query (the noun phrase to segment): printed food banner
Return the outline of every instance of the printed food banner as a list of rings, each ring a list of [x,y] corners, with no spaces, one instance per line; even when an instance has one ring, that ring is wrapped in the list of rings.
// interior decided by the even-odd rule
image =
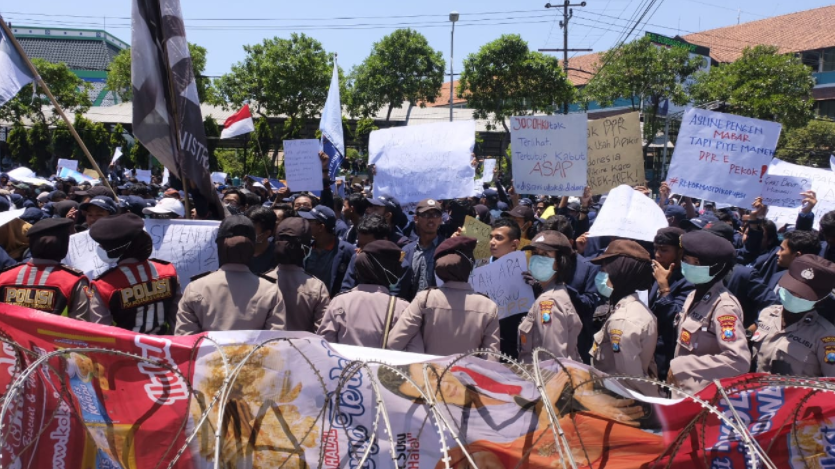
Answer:
[[[835,407],[829,392],[807,388],[828,386],[830,382],[747,375],[722,382],[727,401],[713,385],[699,393],[703,402],[644,398],[627,390],[628,382],[608,379],[581,363],[544,361],[537,370],[467,356],[438,358],[328,344],[312,334],[255,331],[214,333],[183,337],[141,335],[111,327],[93,325],[13,306],[3,306],[0,388],[4,390],[0,431],[0,465],[15,468],[212,468],[244,468],[458,468],[573,467],[632,468],[658,466],[743,468],[754,446],[742,444],[740,421],[776,468],[827,468],[835,451]]]

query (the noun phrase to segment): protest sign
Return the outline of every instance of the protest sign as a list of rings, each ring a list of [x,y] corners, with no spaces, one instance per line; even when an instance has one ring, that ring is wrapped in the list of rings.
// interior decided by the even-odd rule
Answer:
[[[219,172],[212,172],[210,176],[213,183],[224,184],[225,184],[226,179],[227,177],[227,173]]]
[[[65,167],[61,168],[57,176],[63,178],[68,178],[70,177],[74,179],[79,182],[84,181],[92,181],[94,178],[86,175],[74,170]]]
[[[479,241],[474,252],[474,259],[480,259],[488,258],[491,256],[489,247],[491,227],[488,225],[470,216],[466,216],[464,224],[462,228],[461,235],[475,238]]]
[[[110,165],[115,165],[118,160],[120,159],[123,154],[121,148],[122,147],[116,147],[114,151],[114,154],[111,161]]]
[[[319,141],[315,139],[303,139],[299,140],[284,140],[284,162],[287,185],[294,191],[321,191],[323,187],[322,163],[318,155],[319,151]]]
[[[803,201],[803,196],[799,195],[803,192],[811,190],[812,180],[807,178],[800,177],[771,175],[767,174],[764,179],[763,192],[762,191],[763,204],[771,207],[800,208]]]
[[[476,172],[471,164],[475,138],[475,121],[458,121],[378,130],[371,133],[369,143],[369,164],[375,164],[374,195],[387,195],[397,198],[400,203],[417,202],[427,198],[442,199],[464,198],[472,195],[472,181]]]
[[[85,169],[82,174],[91,178],[92,179],[98,178],[99,176],[98,172],[93,169]]]
[[[643,149],[639,112],[634,112],[613,117],[588,121],[588,185],[591,189],[593,195],[604,194],[616,187],[624,184],[632,186],[643,184],[645,180]]]
[[[535,297],[532,287],[526,283],[521,274],[527,270],[527,258],[525,253],[517,251],[506,255],[485,266],[473,270],[470,276],[469,282],[475,291],[489,296],[498,306],[498,318],[502,319],[519,314],[527,313],[531,306]]]
[[[67,168],[76,172],[78,168],[78,160],[72,160],[59,158],[57,165],[56,173],[60,173],[61,168]]]
[[[152,179],[152,174],[151,170],[147,170],[137,169],[135,170],[136,178],[139,181],[147,183],[145,184],[150,184]]]
[[[7,173],[11,181],[17,181],[24,177],[29,178],[37,178],[35,172],[28,168],[22,166],[9,171]]]
[[[610,191],[589,232],[589,237],[612,236],[653,242],[658,230],[669,225],[662,209],[650,198],[626,185],[622,185]]]
[[[777,123],[694,108],[689,108],[684,114],[666,181],[673,193],[730,204],[736,206],[749,206],[762,192],[763,179],[773,156],[781,130],[781,125]]]
[[[489,183],[492,182],[495,168],[496,168],[496,159],[486,159],[483,163],[483,174],[482,178],[483,182]]]
[[[26,209],[18,209],[4,212],[0,212],[0,226],[6,225],[8,223],[24,214]],[[5,196],[0,196],[1,197]]]
[[[791,164],[776,158],[771,161],[767,174],[773,176],[788,176],[797,177],[811,181],[811,190],[815,192],[818,202],[812,211],[815,215],[814,228],[819,231],[819,221],[827,212],[835,210],[835,173],[829,170]],[[778,228],[788,224],[795,224],[799,210],[795,208],[788,208],[773,206],[767,211],[767,218],[775,222]]]
[[[523,116],[510,118],[511,130],[512,166],[514,186],[517,193],[528,194],[567,195],[582,195],[587,182],[587,152],[588,148],[586,135],[588,128],[587,114],[583,113],[546,116]]]
[[[151,257],[170,262],[176,267],[181,287],[185,287],[193,276],[219,268],[215,240],[219,222],[211,221],[145,219],[145,230],[152,237],[153,247]],[[68,254],[63,263],[82,271],[91,279],[112,267],[101,260],[97,254],[97,243],[89,236],[89,231],[71,235]]]

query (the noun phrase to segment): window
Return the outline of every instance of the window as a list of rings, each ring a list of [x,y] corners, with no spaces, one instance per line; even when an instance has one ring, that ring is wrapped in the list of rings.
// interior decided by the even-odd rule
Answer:
[[[802,63],[808,66],[812,69],[812,72],[819,72],[819,64],[821,59],[821,55],[820,51],[809,51],[807,52],[802,52],[801,57]]]
[[[835,70],[835,48],[831,48],[823,50],[823,67],[822,71],[826,72]]]
[[[828,100],[824,101],[817,101],[816,104],[817,110],[817,114],[821,117],[826,117],[831,119],[835,119],[835,100]]]

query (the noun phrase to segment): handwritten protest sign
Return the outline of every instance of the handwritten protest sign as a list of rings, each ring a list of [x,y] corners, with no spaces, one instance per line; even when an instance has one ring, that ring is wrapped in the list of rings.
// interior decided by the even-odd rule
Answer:
[[[527,259],[523,252],[516,251],[506,255],[485,266],[475,269],[471,274],[469,282],[475,291],[489,296],[498,306],[498,315],[500,319],[519,314],[527,313],[535,297],[532,287],[525,282],[521,274],[527,270]]]
[[[632,186],[643,184],[645,179],[643,151],[639,112],[635,112],[607,118],[588,121],[588,185],[594,195],[603,194],[616,187],[623,184]]]
[[[56,172],[60,172],[62,168],[67,168],[76,172],[78,168],[78,160],[72,160],[59,158],[58,160]]]
[[[418,202],[426,198],[447,199],[470,197],[472,193],[472,181],[476,172],[471,164],[473,150],[475,143],[475,121],[461,121],[377,130],[371,133],[369,143],[369,163],[375,165],[374,190],[375,195],[390,195],[402,202]]]
[[[216,221],[169,220],[145,219],[145,230],[152,237],[153,247],[151,257],[170,262],[176,267],[181,286],[185,287],[190,281],[191,277],[218,268],[217,250],[215,240],[219,225]],[[97,243],[89,236],[89,231],[71,235],[69,250],[64,263],[84,272],[91,279],[112,267],[101,260],[97,254]]]
[[[667,182],[673,193],[741,206],[748,206],[762,193],[763,179],[773,156],[781,130],[781,125],[777,123],[694,108],[689,108],[684,115],[668,173]]]
[[[512,157],[512,166],[514,185],[517,192],[525,194],[568,195],[582,195],[587,182],[587,115],[583,113],[563,115],[511,117]]]
[[[589,232],[589,237],[613,236],[652,242],[658,230],[669,225],[662,209],[650,198],[626,185],[622,185],[610,191]]]
[[[323,187],[322,163],[318,155],[319,149],[319,141],[315,139],[303,139],[299,140],[284,140],[284,161],[287,185],[294,191],[321,191]]]
[[[152,174],[151,170],[147,170],[137,169],[135,170],[136,178],[136,179],[147,184],[151,184]]]
[[[762,195],[764,204],[770,207],[801,208],[804,197],[799,194],[812,189],[812,180],[808,178],[789,176],[766,175],[764,179],[764,183]]]
[[[483,163],[483,175],[482,180],[487,183],[492,182],[493,178],[494,171],[496,167],[496,159],[486,159]]]
[[[814,228],[819,230],[819,221],[827,212],[835,210],[835,172],[828,170],[796,165],[774,158],[771,163],[768,170],[768,175],[775,176],[788,176],[797,177],[811,181],[811,190],[815,192],[818,202],[812,211],[815,215]],[[795,224],[799,209],[771,206],[767,213],[767,218],[775,222],[778,227],[788,224]]]
[[[488,225],[479,221],[471,216],[467,216],[461,232],[465,236],[476,238],[478,241],[474,254],[475,259],[483,259],[491,257],[489,246],[491,227]]]

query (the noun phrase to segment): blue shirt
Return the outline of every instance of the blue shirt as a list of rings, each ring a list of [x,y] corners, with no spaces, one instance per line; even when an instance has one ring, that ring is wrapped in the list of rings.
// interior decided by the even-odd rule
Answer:
[[[435,286],[434,257],[435,250],[440,243],[440,237],[436,235],[429,247],[425,248],[420,246],[420,241],[416,242],[416,246],[411,261],[414,281],[417,285],[417,291],[422,291],[432,286]]]

